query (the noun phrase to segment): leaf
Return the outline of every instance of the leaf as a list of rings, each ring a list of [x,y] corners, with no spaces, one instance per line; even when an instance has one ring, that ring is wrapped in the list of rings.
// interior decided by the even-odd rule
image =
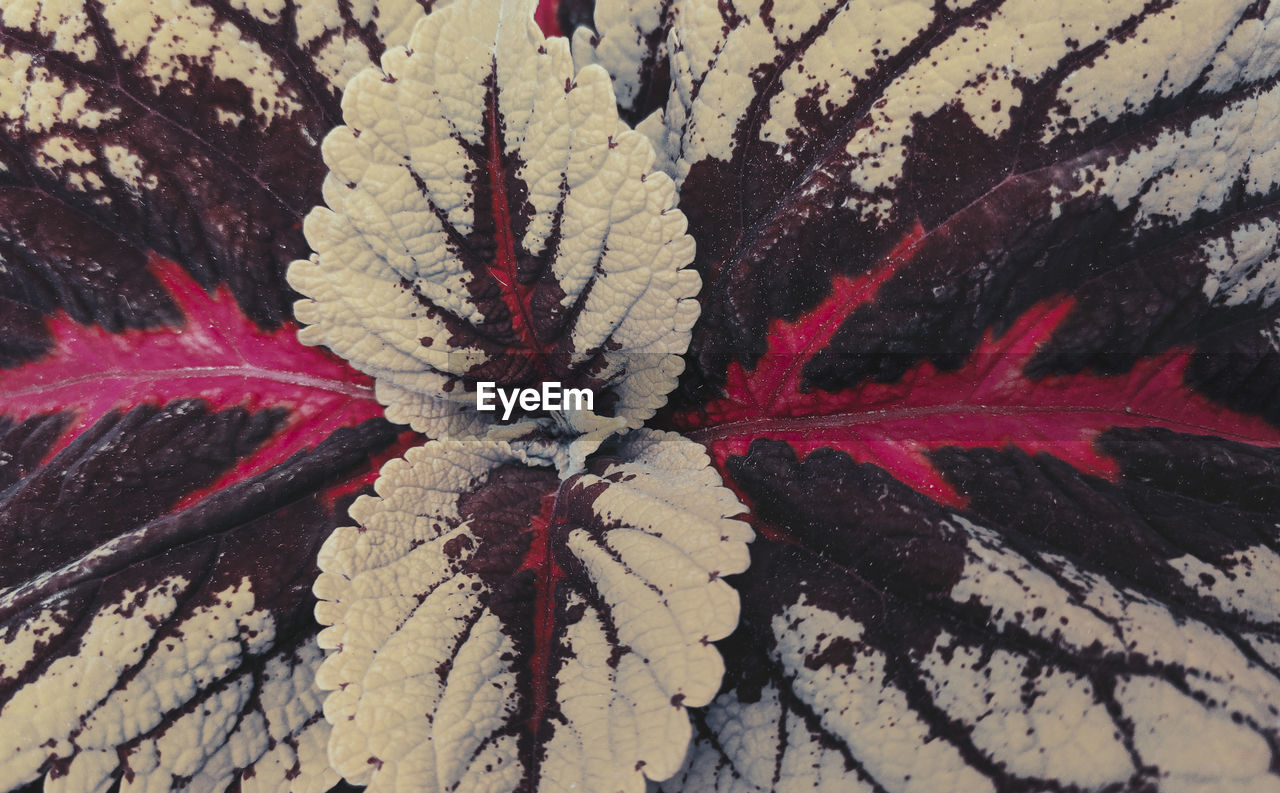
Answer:
[[[1161,427],[1267,445],[1280,443],[1274,397],[1280,377],[1275,346],[1276,171],[1269,141],[1274,88],[1263,56],[1276,29],[1271,15],[1215,3],[1191,40],[1182,41],[1179,11],[1163,6],[1107,7],[1091,18],[1038,26],[1027,44],[1025,3],[1005,2],[962,7],[809,6],[761,11],[687,3],[672,8],[674,89],[666,113],[671,161],[707,285],[692,343],[693,362],[666,425],[692,431],[721,464],[760,437],[786,440],[802,456],[827,447],[847,452],[953,507],[966,502],[936,468],[931,453],[946,447],[1045,450],[1088,474],[1114,478],[1117,463],[1094,443],[1110,427]],[[1164,54],[1176,39],[1187,63],[1168,71]],[[1147,80],[1111,80],[1120,61],[1136,74],[1163,75]],[[1010,52],[1008,63],[983,53]]]
[[[322,654],[315,644],[310,590],[316,549],[342,515],[350,492],[370,480],[370,457],[395,452],[396,432],[380,418],[369,388],[332,357],[297,343],[292,327],[264,333],[251,324],[224,289],[211,298],[173,264],[156,260],[151,270],[185,325],[113,334],[59,317],[47,324],[58,352],[5,374],[0,389],[0,601],[0,778],[8,790],[47,773],[49,791],[100,790],[121,779],[121,790],[221,788],[238,779],[242,790],[325,790],[336,781],[324,755],[328,732],[312,677]]]
[[[1217,272],[1237,269],[1231,284],[1274,258],[1276,183],[1271,131],[1279,106],[1268,53],[1275,45],[1273,15],[1246,2],[1163,5],[1129,1],[1039,26],[1031,5],[1012,1],[940,6],[931,3],[885,4],[869,0],[851,5],[810,3],[765,12],[693,1],[674,7],[673,94],[666,113],[671,167],[699,249],[696,265],[705,278],[704,320],[693,339],[695,403],[714,396],[732,362],[751,370],[771,350],[772,322],[794,323],[840,291],[842,281],[872,273],[908,238],[913,253],[830,314],[802,363],[801,389],[834,393],[867,379],[894,382],[925,359],[945,369],[958,368],[990,329],[997,337],[1038,302],[1069,296],[1079,303],[1047,347],[1032,374],[1127,371],[1137,358],[1180,345],[1218,361],[1196,363],[1192,380],[1249,381],[1245,389],[1225,388],[1215,397],[1252,413],[1275,384],[1273,375],[1248,374],[1248,362],[1265,355],[1275,320],[1272,297],[1240,287],[1229,300]],[[1168,53],[1177,48],[1178,68],[1169,67]]]
[[[146,267],[151,251],[177,262],[207,290],[225,284],[248,316],[265,329],[277,327],[290,316],[291,295],[282,278],[286,264],[307,249],[297,224],[319,199],[323,170],[318,144],[338,117],[338,95],[349,76],[381,54],[384,43],[401,43],[424,10],[418,3],[368,3],[356,8],[339,2],[182,2],[8,4],[0,15],[0,301],[0,366],[12,366],[51,351],[54,342],[40,320],[62,310],[77,322],[99,324],[111,332],[175,325],[181,318]]]
[[[730,633],[738,618],[737,595],[720,577],[745,570],[750,529],[732,517],[743,510],[732,493],[722,487],[701,448],[676,436],[640,430],[566,480],[507,444],[436,440],[383,467],[375,497],[359,498],[350,511],[358,526],[338,529],[321,550],[317,591],[321,646],[331,650],[316,679],[330,691],[324,710],[335,729],[330,751],[335,768],[352,782],[377,790],[645,790],[644,778],[663,779],[678,770],[690,733],[685,709],[710,702],[720,683],[722,663],[711,642]]]
[[[752,577],[743,583],[743,626],[722,649],[740,662],[730,667],[733,685],[697,720],[699,737],[683,771],[663,790],[1012,790],[1053,788],[1137,790],[1275,789],[1272,756],[1280,703],[1275,585],[1277,451],[1162,430],[1108,432],[1100,442],[1124,470],[1116,484],[1080,474],[1049,454],[1029,456],[1015,449],[941,452],[937,462],[973,506],[960,513],[910,491],[878,468],[829,449],[800,460],[784,442],[758,441],[728,466],[755,505],[754,514],[788,539],[753,547]]]
[[[1266,790],[1275,785],[1275,595],[1276,404],[1275,4],[1247,2],[1121,2],[1061,10],[1010,0],[941,4],[866,0],[847,4],[676,2],[666,8],[674,94],[660,118],[670,132],[653,166],[670,170],[697,245],[702,311],[681,390],[654,425],[688,431],[754,509],[753,574],[739,579],[744,622],[720,647],[725,686],[705,711],[690,709],[696,741],[669,790],[914,789]],[[7,5],[0,23],[0,424],[0,522],[6,555],[0,681],[0,735],[25,743],[0,778],[13,787],[44,773],[52,789],[325,786],[314,695],[298,684],[316,660],[307,617],[311,552],[367,477],[367,460],[397,448],[361,381],[327,356],[292,345],[282,264],[308,254],[296,223],[320,199],[317,142],[338,119],[337,88],[410,31],[418,9],[408,4],[235,4],[214,2],[152,10],[145,4]],[[52,692],[39,700],[70,719],[14,718],[10,685]],[[204,689],[164,689],[187,646]],[[537,493],[503,517],[526,545]],[[94,661],[89,625],[131,629]],[[659,766],[607,765],[634,787]],[[541,491],[561,489],[551,470],[525,457]],[[594,3],[568,2],[561,20],[594,20]],[[169,697],[153,708],[132,705],[141,690]],[[675,768],[675,735],[657,735]],[[56,674],[95,670],[66,688]],[[134,736],[110,748],[101,729]]]
[[[422,9],[413,4],[354,9],[318,4],[72,4],[6,5],[0,22],[0,367],[0,506],[0,789],[36,785],[52,791],[225,789],[319,791],[338,781],[326,760],[327,727],[312,676],[320,658],[312,615],[316,549],[385,457],[401,452],[406,439],[380,418],[370,383],[334,357],[297,343],[282,266],[306,249],[296,224],[318,198],[322,167],[317,143],[335,120],[343,67],[360,67]]]
[[[670,72],[666,42],[674,3],[669,0],[607,0],[593,4],[593,19],[584,20],[585,26],[572,31],[574,63],[579,68],[596,63],[610,73],[620,113],[628,122],[649,134],[651,126],[660,126],[661,119],[647,120],[651,113],[658,111],[666,104],[670,81]]]
[[[556,0],[556,2],[545,4],[539,3],[539,11],[549,6],[553,6],[558,28],[562,34],[572,38],[578,27],[592,27],[595,4],[594,0]]]
[[[727,666],[725,690],[701,717],[686,767],[662,788],[672,791],[915,790],[1253,790],[1274,787],[1275,603],[1269,580],[1276,539],[1267,495],[1279,432],[1276,283],[1275,10],[1244,3],[1119,3],[1066,15],[1013,1],[964,4],[673,4],[669,45],[673,78],[664,151],[697,245],[703,307],[682,387],[658,422],[700,440],[750,508],[757,533],[739,631],[722,645]]]
[[[7,559],[0,583],[0,757],[0,778],[11,788],[49,772],[49,790],[101,790],[123,777],[122,789],[219,789],[240,778],[244,789],[324,790],[336,782],[322,753],[327,734],[311,676],[320,656],[311,626],[309,589],[317,543],[336,521],[330,499],[396,436],[380,419],[339,431],[314,448],[188,503],[190,498],[277,438],[289,418],[285,410],[213,409],[198,399],[108,412],[59,450],[71,413],[42,414],[20,422],[1,420],[5,491],[0,496],[0,534]]]
[[[389,49],[380,70],[367,70],[352,81],[344,98],[345,125],[326,138],[326,204],[307,217],[306,233],[317,254],[289,269],[290,283],[310,298],[296,305],[306,344],[325,344],[374,377],[389,417],[436,437],[481,435],[500,417],[476,412],[476,382],[489,381],[509,390],[553,382],[594,393],[594,411],[519,408],[502,437],[587,434],[595,443],[618,428],[634,428],[654,413],[675,383],[696,311],[697,276],[684,268],[694,253],[668,177],[648,172],[654,156],[648,141],[618,121],[607,74],[591,67],[574,76],[566,41],[544,38],[533,23],[529,3],[472,4],[442,10],[417,27],[407,49]]]

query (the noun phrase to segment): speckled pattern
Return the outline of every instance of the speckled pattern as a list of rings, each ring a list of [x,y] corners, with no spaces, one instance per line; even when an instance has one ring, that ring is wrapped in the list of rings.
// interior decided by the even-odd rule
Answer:
[[[1190,377],[1223,403],[1249,411],[1267,409],[1279,375],[1274,364],[1253,372],[1252,361],[1275,360],[1275,315],[1264,292],[1276,265],[1275,205],[1280,164],[1272,144],[1280,106],[1274,78],[1280,22],[1274,4],[1246,2],[1101,2],[1050,7],[1028,0],[961,3],[900,2],[720,4],[691,0],[668,9],[673,87],[665,112],[665,154],[698,245],[697,267],[708,282],[683,395],[691,406],[714,396],[731,361],[750,367],[764,353],[773,320],[793,321],[832,294],[834,281],[871,270],[920,224],[915,256],[884,284],[876,302],[848,313],[825,350],[805,366],[805,387],[834,391],[869,378],[893,381],[922,359],[953,368],[991,331],[999,333],[1036,302],[1067,295],[1078,303],[1033,369],[1038,375],[1095,369],[1126,372],[1136,357],[1183,344],[1205,352]]]
[[[145,266],[152,250],[177,262],[207,289],[225,283],[247,314],[264,327],[276,327],[291,316],[292,296],[284,283],[285,266],[308,250],[298,223],[319,200],[324,171],[319,143],[339,118],[340,91],[350,76],[380,56],[386,45],[402,43],[425,7],[409,0],[352,5],[338,2],[67,2],[6,2],[0,13],[0,300],[0,366],[13,365],[48,351],[53,344],[40,319],[61,309],[79,321],[98,323],[114,331],[176,324],[178,314]]]
[[[665,779],[680,766],[689,737],[688,708],[708,704],[719,687],[723,664],[712,642],[730,633],[737,621],[739,599],[722,577],[744,571],[751,529],[736,517],[743,509],[720,481],[701,447],[677,436],[640,431],[561,484],[553,468],[535,464],[507,444],[448,441],[431,443],[386,466],[377,484],[379,497],[361,499],[351,508],[358,525],[336,531],[321,550],[317,588],[321,646],[334,651],[319,670],[318,685],[331,691],[324,710],[335,726],[330,756],[341,774],[373,791],[423,792],[455,790],[645,790],[645,777]]]
[[[344,95],[344,125],[324,142],[326,206],[309,214],[304,228],[315,255],[290,267],[289,282],[309,298],[295,305],[305,343],[327,345],[374,378],[390,418],[437,437],[517,437],[531,430],[602,437],[619,428],[634,428],[654,414],[676,382],[697,310],[698,277],[687,266],[694,254],[669,176],[653,172],[651,142],[619,122],[608,73],[596,66],[574,71],[565,39],[546,39],[532,22],[529,4],[485,3],[442,10],[416,29],[406,49],[391,48],[381,65],[354,78]],[[475,411],[474,385],[478,380],[518,387],[550,380],[596,392],[595,411],[553,411],[517,416],[513,425],[490,432],[493,419]]]
[[[436,15],[411,0],[194,0],[163,3],[11,0],[0,7],[0,788],[72,793],[205,790],[321,791],[343,775],[389,789],[723,793],[940,793],[1252,793],[1278,789],[1280,378],[1277,155],[1280,5],[1266,0],[894,0],[570,0],[557,15],[574,44],[537,34],[530,4],[458,3]],[[396,421],[421,421],[442,392],[466,406],[470,376],[521,384],[582,378],[601,388],[599,426],[535,415],[494,441],[427,441],[382,420],[373,382],[324,348],[395,371],[379,385]],[[327,253],[305,217],[321,204],[352,228],[335,263],[330,331],[313,322],[299,343],[286,267]]]
[[[193,789],[221,789],[239,779],[242,790],[324,791],[338,780],[325,758],[328,730],[312,675],[321,658],[312,627],[314,556],[319,543],[339,519],[324,495],[396,436],[384,421],[337,433],[319,447],[193,503],[185,499],[218,479],[280,429],[283,411],[210,410],[197,399],[107,415],[66,444],[71,414],[42,414],[18,423],[0,419],[0,530],[6,559],[0,599],[0,783],[7,789],[48,773],[47,791],[101,791],[123,776],[122,791],[169,791],[181,780]]]
[[[697,721],[699,729],[685,767],[663,791],[1040,791],[1044,790],[1259,791],[1280,789],[1272,760],[1280,711],[1280,622],[1277,618],[1276,452],[1199,436],[1155,430],[1110,432],[1099,441],[1123,466],[1117,483],[1083,475],[1047,454],[1030,457],[1015,449],[939,451],[939,466],[969,500],[969,509],[948,509],[910,490],[877,468],[832,450],[814,452],[801,462],[787,443],[760,440],[728,466],[774,541],[757,541],[743,593],[743,624],[722,647],[730,662],[727,688]]]

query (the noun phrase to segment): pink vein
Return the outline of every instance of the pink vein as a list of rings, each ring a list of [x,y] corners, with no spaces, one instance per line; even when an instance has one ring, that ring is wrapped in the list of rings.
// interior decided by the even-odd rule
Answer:
[[[63,379],[55,384],[39,384],[13,390],[0,390],[0,399],[14,399],[47,394],[90,383],[99,384],[122,381],[136,383],[181,379],[221,379],[228,378],[255,379],[295,386],[306,389],[326,391],[359,399],[373,399],[373,389],[367,385],[285,371],[275,371],[253,366],[191,366],[185,367],[146,369],[134,369],[127,372],[115,371],[100,371]]]

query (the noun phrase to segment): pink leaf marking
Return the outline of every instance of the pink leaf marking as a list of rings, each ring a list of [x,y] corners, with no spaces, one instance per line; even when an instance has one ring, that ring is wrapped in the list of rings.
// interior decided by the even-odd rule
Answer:
[[[382,414],[369,379],[326,350],[302,345],[296,338],[296,326],[290,322],[272,332],[259,329],[243,314],[225,286],[208,295],[188,274],[173,262],[153,255],[149,266],[187,318],[181,327],[163,327],[112,334],[98,326],[78,324],[61,311],[47,320],[56,345],[54,353],[7,373],[0,382],[0,410],[18,421],[42,412],[74,410],[77,418],[49,452],[50,457],[111,410],[127,409],[143,403],[163,404],[177,398],[200,397],[216,411],[240,405],[252,410],[283,407],[290,410],[286,425],[258,450],[209,487],[188,495],[179,508],[223,487],[272,467],[303,448],[315,445],[341,426],[349,426]]]
[[[909,259],[921,240],[918,227],[870,272],[856,278],[838,277],[830,296],[805,315],[792,322],[775,319],[770,326],[768,349],[751,371],[735,363],[730,366],[724,396],[697,410],[674,415],[674,423],[708,446],[719,465],[730,456],[745,454],[751,439],[765,437],[789,441],[801,457],[818,448],[835,446],[859,461],[879,464],[900,480],[947,505],[960,507],[964,499],[939,475],[926,455],[942,446],[981,447],[1016,445],[1028,453],[1049,452],[1088,473],[1114,479],[1115,463],[1094,447],[1093,440],[1108,427],[1162,427],[1182,432],[1215,435],[1263,446],[1280,446],[1280,430],[1260,417],[1233,411],[1190,389],[1183,379],[1192,351],[1180,347],[1140,359],[1130,372],[1119,377],[1085,373],[1030,379],[1022,369],[1075,306],[1071,298],[1049,298],[1025,313],[998,338],[991,331],[957,371],[943,371],[924,360],[894,384],[868,382],[836,393],[801,389],[801,368],[829,339],[846,315],[874,298],[878,287]]]

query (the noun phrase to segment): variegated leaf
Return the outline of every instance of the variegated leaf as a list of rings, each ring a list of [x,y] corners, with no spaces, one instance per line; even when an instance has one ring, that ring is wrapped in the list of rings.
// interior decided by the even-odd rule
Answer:
[[[604,0],[594,4],[591,27],[583,26],[571,32],[574,63],[579,69],[590,64],[598,64],[610,73],[620,111],[625,120],[661,141],[662,118],[647,119],[666,105],[670,84],[670,74],[666,43],[674,0]]]
[[[5,2],[0,9],[0,366],[9,367],[49,352],[55,343],[44,321],[61,310],[79,323],[98,324],[111,331],[177,325],[182,315],[147,267],[152,251],[175,261],[208,290],[225,284],[248,316],[264,328],[275,328],[291,316],[292,295],[283,281],[286,264],[307,250],[298,223],[319,200],[323,170],[318,143],[337,121],[339,94],[348,77],[381,55],[384,45],[401,43],[432,1],[397,0],[352,4],[330,0],[174,0],[50,0],[46,2]]]
[[[784,442],[760,441],[728,464],[776,540],[754,546],[752,576],[743,586],[743,628],[722,647],[733,663],[725,691],[697,721],[700,732],[684,769],[663,790],[705,793],[771,791],[975,791],[1280,791],[1274,749],[1280,736],[1280,597],[1274,578],[1280,568],[1276,450],[1162,430],[1121,430],[1104,435],[1099,445],[1118,460],[1123,472],[1116,483],[1084,475],[1047,454],[951,448],[937,452],[938,465],[970,500],[970,510],[950,510],[906,488],[877,467],[825,449],[800,462]]]
[[[388,41],[403,41],[424,6],[413,2],[109,2],[0,2],[0,382],[0,787],[57,791],[321,791],[338,781],[327,761],[327,733],[312,675],[320,658],[311,611],[315,550],[398,433],[381,419],[369,383],[329,354],[297,344],[283,266],[307,249],[298,225],[320,196],[319,141],[335,122],[345,72],[366,67]]]
[[[365,71],[349,84],[344,99],[345,122],[325,140],[327,207],[313,211],[304,228],[317,254],[290,267],[290,283],[310,298],[296,305],[306,343],[325,344],[374,377],[389,417],[435,436],[473,436],[489,432],[503,412],[477,413],[475,383],[489,381],[506,390],[552,382],[594,393],[594,411],[516,408],[501,436],[515,439],[539,427],[543,435],[589,435],[593,444],[620,427],[636,427],[663,404],[678,375],[697,308],[698,277],[685,267],[694,255],[669,177],[649,172],[654,157],[649,141],[619,122],[607,73],[593,66],[574,76],[566,41],[544,38],[533,23],[531,3],[468,2],[435,13],[417,27],[407,47],[388,50],[380,70]],[[592,446],[575,451],[577,464]]]
[[[1128,371],[1137,357],[1188,343],[1202,352],[1187,377],[1232,407],[1256,410],[1276,376],[1251,372],[1249,362],[1270,354],[1275,326],[1274,297],[1262,285],[1274,269],[1280,166],[1273,139],[1280,112],[1276,74],[1280,21],[1276,4],[1246,0],[1122,1],[1051,10],[1032,0],[935,4],[932,0],[718,4],[712,0],[686,0],[673,6],[673,91],[667,112],[669,166],[698,244],[698,266],[707,284],[688,392],[712,398],[733,362],[749,369],[770,355],[770,322],[795,320],[841,292],[842,281],[868,274],[909,239],[912,253],[876,276],[808,337],[800,389],[835,394],[869,378],[891,382],[924,360],[956,369],[989,331],[998,336],[1035,303],[1069,295],[1078,303],[1047,344],[1031,374]]]
[[[1280,170],[1275,148],[1280,11],[1274,3],[1122,2],[1049,6],[1015,0],[945,3],[675,3],[670,47],[675,86],[667,111],[669,168],[678,181],[707,287],[673,424],[693,431],[751,504],[758,531],[741,632],[724,646],[728,686],[700,723],[699,747],[670,789],[690,791],[1002,790],[1245,791],[1276,789],[1277,739],[1275,446],[1280,442],[1277,270]]]
[[[111,411],[82,429],[71,412],[38,414],[17,422],[0,416],[0,719],[0,789],[10,790],[43,775],[48,793],[187,791],[220,791],[237,782],[242,790],[320,792],[337,782],[324,754],[328,732],[313,674],[321,658],[311,617],[314,556],[320,539],[336,521],[330,502],[373,453],[387,446],[396,435],[381,419],[335,433],[322,443],[274,464],[260,453],[297,430],[285,409],[212,409],[201,400],[175,400],[163,405]]]
[[[743,510],[697,445],[676,436],[641,430],[567,480],[503,442],[436,441],[386,465],[376,485],[379,496],[358,499],[351,511],[359,526],[339,529],[322,548],[316,588],[322,647],[333,650],[316,678],[330,693],[324,711],[334,726],[329,755],[342,775],[375,791],[644,791],[646,778],[663,779],[679,768],[690,733],[686,708],[709,703],[720,685],[723,664],[712,642],[732,632],[738,616],[738,596],[721,577],[745,570],[751,530],[733,517]]]

